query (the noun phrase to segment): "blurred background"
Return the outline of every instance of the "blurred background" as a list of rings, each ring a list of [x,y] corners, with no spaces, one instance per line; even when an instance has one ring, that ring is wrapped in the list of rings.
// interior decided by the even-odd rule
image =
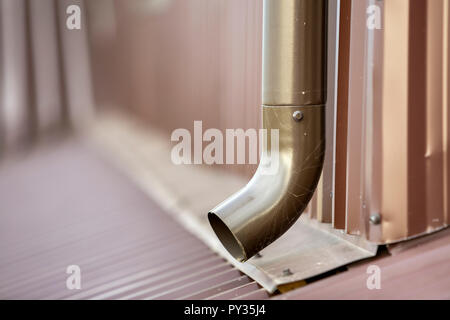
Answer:
[[[18,1],[1,0],[1,84],[1,94],[0,123],[3,154],[19,147],[23,147],[59,130],[93,121],[98,113],[110,110],[119,110],[167,133],[177,128],[192,129],[194,120],[203,120],[203,128],[259,128],[260,85],[261,81],[262,2],[257,0],[247,1],[229,0],[225,1],[137,0],[56,1],[52,0]],[[68,16],[66,9],[71,3],[81,7],[81,30],[69,30],[65,27]],[[251,175],[255,168],[251,165],[238,165],[225,168],[240,174]]]

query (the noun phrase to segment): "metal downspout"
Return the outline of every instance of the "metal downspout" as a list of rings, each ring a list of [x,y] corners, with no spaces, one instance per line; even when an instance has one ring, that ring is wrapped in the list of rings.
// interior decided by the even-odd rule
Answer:
[[[264,0],[262,108],[263,128],[267,130],[260,163],[256,173],[246,186],[209,212],[208,219],[218,238],[233,257],[242,262],[247,260],[277,239],[289,229],[301,215],[313,195],[322,171],[325,148],[325,120],[327,48],[327,0]]]

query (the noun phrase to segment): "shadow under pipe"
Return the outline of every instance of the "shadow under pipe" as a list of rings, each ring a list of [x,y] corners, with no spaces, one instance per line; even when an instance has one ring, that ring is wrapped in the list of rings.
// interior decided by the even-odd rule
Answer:
[[[327,44],[327,0],[264,0],[263,21],[263,68],[262,107],[263,129],[267,129],[267,135],[263,139],[263,149],[259,166],[254,176],[246,186],[209,212],[208,219],[215,233],[223,245],[235,259],[244,262],[277,239],[289,229],[301,215],[314,193],[322,171],[325,149],[325,123]],[[274,148],[274,143],[278,143],[278,148]]]

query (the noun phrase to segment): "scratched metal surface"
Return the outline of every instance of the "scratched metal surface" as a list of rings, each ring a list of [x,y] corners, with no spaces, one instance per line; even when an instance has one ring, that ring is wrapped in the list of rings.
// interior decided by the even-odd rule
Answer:
[[[134,185],[131,181],[105,162],[94,150],[78,140],[71,139],[64,142],[39,148],[25,156],[8,159],[0,165],[0,299],[222,299],[260,299],[267,298],[268,294],[251,279],[237,270],[176,222]],[[70,265],[79,265],[81,269],[81,290],[68,290],[66,286],[66,268]]]

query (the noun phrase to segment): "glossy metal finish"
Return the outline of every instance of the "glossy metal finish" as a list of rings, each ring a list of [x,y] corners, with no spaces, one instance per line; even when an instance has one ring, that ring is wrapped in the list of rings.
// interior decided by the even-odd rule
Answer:
[[[246,261],[284,234],[300,216],[313,195],[322,171],[325,147],[326,65],[327,67],[326,50],[327,34],[326,30],[327,8],[327,0],[264,0],[263,53],[263,86],[262,90],[263,112],[263,128],[268,130],[259,168],[247,186],[220,204],[208,214],[209,221],[218,238],[233,257],[240,261]],[[279,152],[275,154],[271,151],[272,129],[279,129]],[[274,157],[279,160],[276,172],[268,174],[268,165],[273,166]],[[304,116],[295,118],[295,114]]]
[[[327,34],[326,30],[327,10],[327,0],[264,0],[263,52],[263,105],[284,105],[295,106],[324,104],[326,97],[326,72]]]
[[[307,106],[303,107],[263,107],[263,127],[268,129],[267,147],[270,151],[271,129],[279,129],[279,162],[278,171],[274,174],[267,174],[264,167],[270,158],[270,152],[263,152],[261,163],[256,173],[247,186],[212,210],[208,216],[212,227],[226,249],[239,261],[246,261],[286,232],[298,218],[307,205],[314,192],[321,173],[325,148],[325,125],[324,106]],[[296,111],[302,111],[304,118],[298,122],[291,115]]]

